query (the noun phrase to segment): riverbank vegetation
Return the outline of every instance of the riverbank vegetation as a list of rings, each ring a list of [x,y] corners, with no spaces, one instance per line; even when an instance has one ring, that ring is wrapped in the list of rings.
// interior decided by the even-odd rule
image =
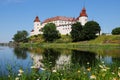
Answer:
[[[120,67],[117,67],[118,64],[108,65],[105,64],[104,61],[100,61],[99,63],[98,61],[98,65],[91,64],[89,62],[85,63],[87,67],[81,66],[80,65],[76,63],[77,64],[66,64],[62,66],[62,67],[58,69],[59,68],[51,68],[52,63],[50,62],[49,61],[49,65],[43,68],[37,68],[33,65],[32,67],[31,65],[31,71],[29,73],[21,68],[17,71],[17,74],[15,74],[12,72],[10,72],[7,76],[3,76],[1,77],[0,75],[0,80],[119,80],[120,78]],[[8,71],[12,71],[11,69]],[[94,65],[94,67],[92,66]]]
[[[41,37],[39,37],[43,35],[39,35],[38,37],[34,38],[35,37],[29,38],[32,40],[28,43],[21,43],[21,46],[24,47],[31,47],[29,46],[36,47],[51,48],[62,48],[71,49],[75,49],[83,47],[86,48],[84,47],[89,48],[87,47],[96,48],[114,48],[112,47],[120,48],[120,35],[104,35],[100,36],[93,40],[86,41],[74,42],[70,42],[72,41],[70,35],[65,35],[60,37],[62,38],[56,40],[52,43],[48,43],[44,42],[44,41]],[[43,41],[43,42],[39,42],[39,40],[42,40],[43,40]],[[34,41],[34,43],[30,43],[32,42],[33,39]]]

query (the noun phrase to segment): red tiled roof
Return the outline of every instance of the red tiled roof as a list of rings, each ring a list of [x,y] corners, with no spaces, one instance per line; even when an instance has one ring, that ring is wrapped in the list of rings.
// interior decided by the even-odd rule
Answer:
[[[84,8],[83,8],[80,14],[80,18],[81,17],[83,16],[88,17],[86,13],[86,9]]]
[[[31,30],[31,32],[34,32],[34,30]]]
[[[50,18],[49,18],[42,22],[45,23],[55,21],[59,20],[66,21],[71,21],[71,22],[75,21],[75,18],[66,17],[62,16],[58,16]]]
[[[39,17],[37,15],[34,21],[35,22],[40,22]]]

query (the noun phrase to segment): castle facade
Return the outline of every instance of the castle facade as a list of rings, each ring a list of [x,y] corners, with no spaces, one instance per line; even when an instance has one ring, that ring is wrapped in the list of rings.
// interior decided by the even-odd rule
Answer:
[[[50,18],[47,19],[42,22],[40,20],[38,16],[37,15],[34,21],[34,29],[31,31],[30,36],[41,34],[43,33],[42,30],[43,27],[48,23],[54,23],[56,26],[56,28],[60,33],[61,34],[63,35],[70,34],[72,25],[73,24],[77,22],[80,22],[82,26],[86,25],[84,24],[87,23],[88,19],[87,12],[86,14],[86,10],[84,7],[80,13],[80,15],[76,18],[71,17],[59,16],[54,17]]]

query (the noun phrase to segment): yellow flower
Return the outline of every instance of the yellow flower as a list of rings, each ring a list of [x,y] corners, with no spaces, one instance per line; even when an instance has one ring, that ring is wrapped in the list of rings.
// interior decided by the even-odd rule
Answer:
[[[78,73],[80,73],[80,70],[78,70]]]
[[[87,71],[91,71],[91,68],[88,68]]]
[[[119,80],[117,78],[113,78],[112,80]]]
[[[120,72],[118,72],[118,76],[120,77]]]
[[[96,79],[96,76],[95,75],[91,75],[90,78],[91,79]]]

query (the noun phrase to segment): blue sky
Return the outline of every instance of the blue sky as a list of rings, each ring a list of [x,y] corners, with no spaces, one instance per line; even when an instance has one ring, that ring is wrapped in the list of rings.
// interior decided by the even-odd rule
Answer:
[[[42,21],[48,18],[56,16],[61,16],[74,17],[78,17],[80,13],[80,12],[84,5],[85,5],[87,11],[88,17],[89,20],[93,20],[97,21],[100,25],[102,30],[102,32],[107,33],[111,33],[112,29],[116,27],[120,27],[120,0],[0,0],[0,42],[6,42],[11,41],[13,36],[17,31],[21,30],[25,30],[29,32],[33,29],[33,21],[36,16],[39,16],[40,20]]]

